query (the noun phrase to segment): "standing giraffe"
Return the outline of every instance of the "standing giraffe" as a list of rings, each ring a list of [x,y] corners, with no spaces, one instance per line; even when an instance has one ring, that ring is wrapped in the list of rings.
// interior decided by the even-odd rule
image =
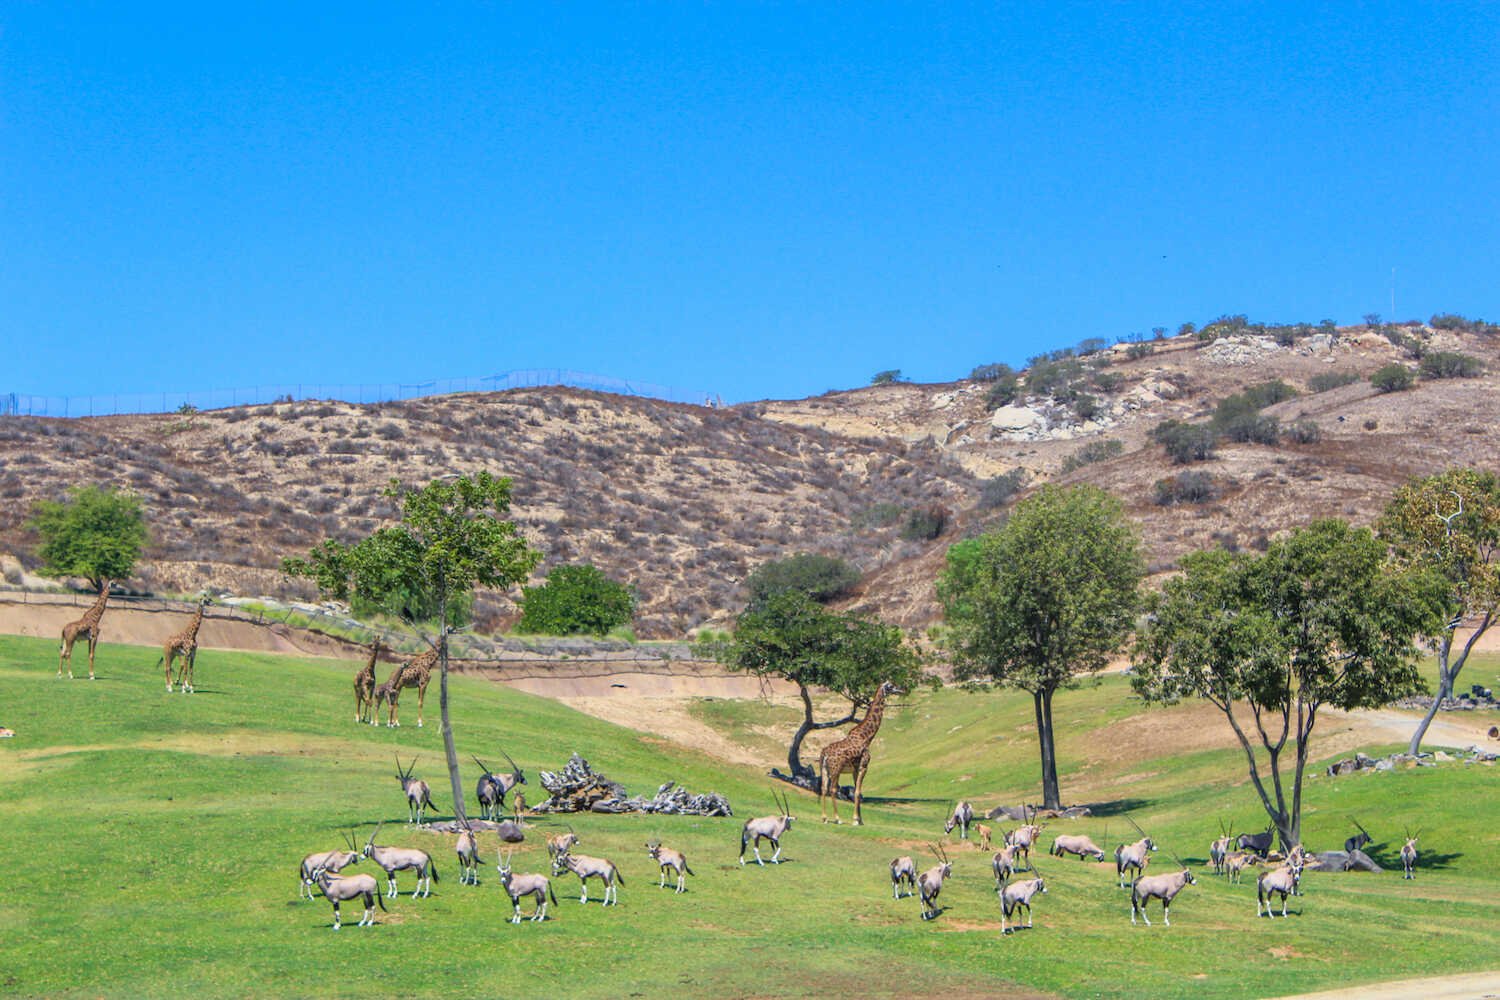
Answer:
[[[432,669],[437,664],[438,654],[436,649],[429,649],[401,666],[387,683],[389,707],[388,727],[399,727],[398,708],[398,701],[400,690],[406,687],[416,686],[418,690],[418,727],[423,727],[422,709]]]
[[[854,825],[862,825],[862,784],[870,762],[870,745],[882,722],[886,698],[889,693],[905,693],[887,680],[881,685],[871,703],[864,719],[844,737],[824,748],[819,759],[820,782],[819,799],[823,821],[827,822],[825,795],[833,799],[834,823],[841,823],[837,809],[837,795],[839,778],[846,770],[854,773]]]
[[[196,612],[187,627],[168,638],[163,647],[163,653],[159,663],[165,662],[166,691],[170,693],[173,687],[172,672],[173,661],[180,654],[182,658],[177,681],[181,693],[193,693],[193,670],[198,644],[198,634],[204,615],[205,609],[211,599],[205,596],[200,598]]]
[[[82,618],[64,626],[61,635],[60,657],[58,675],[60,679],[63,674],[63,666],[66,662],[68,678],[72,680],[71,657],[74,644],[80,636],[86,637],[89,659],[89,680],[95,680],[94,663],[96,650],[100,635],[100,623],[109,596],[110,582],[107,578],[101,584],[99,596]]]
[[[371,647],[369,658],[354,680],[354,688],[356,700],[356,723],[369,722],[374,725],[375,695],[376,682],[375,677],[375,666],[382,649],[381,640],[377,637]]]

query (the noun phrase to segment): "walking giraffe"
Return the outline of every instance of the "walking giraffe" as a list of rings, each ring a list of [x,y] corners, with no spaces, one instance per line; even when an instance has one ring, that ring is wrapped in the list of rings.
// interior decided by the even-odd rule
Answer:
[[[864,719],[843,738],[825,747],[821,753],[819,763],[820,779],[819,800],[823,821],[827,822],[825,795],[833,800],[834,823],[841,823],[837,808],[837,795],[839,778],[847,769],[854,772],[854,825],[862,825],[862,784],[870,762],[870,746],[882,722],[886,698],[889,693],[905,693],[891,682],[882,683],[871,703]]]
[[[210,602],[210,598],[202,596],[192,619],[184,629],[173,635],[164,643],[162,657],[159,663],[165,662],[166,691],[170,693],[173,687],[172,672],[173,661],[179,654],[182,658],[177,680],[178,687],[182,693],[193,693],[193,670],[198,644],[198,634],[204,615],[205,608]]]
[[[109,595],[110,582],[107,578],[101,582],[100,595],[82,618],[64,626],[61,635],[60,657],[58,673],[58,678],[62,678],[64,663],[66,663],[68,679],[72,680],[71,657],[74,644],[80,636],[85,637],[88,645],[89,667],[89,680],[95,680],[94,663],[96,650],[100,635],[100,624]]]
[[[376,684],[375,667],[383,647],[378,636],[372,644],[368,660],[353,680],[356,700],[356,723],[368,722],[374,725],[375,695]]]
[[[403,688],[416,686],[418,690],[418,728],[423,726],[422,711],[426,689],[429,683],[432,669],[437,664],[438,654],[436,649],[429,649],[401,666],[387,683],[387,697],[389,704],[388,727],[399,727],[398,708],[399,693]]]

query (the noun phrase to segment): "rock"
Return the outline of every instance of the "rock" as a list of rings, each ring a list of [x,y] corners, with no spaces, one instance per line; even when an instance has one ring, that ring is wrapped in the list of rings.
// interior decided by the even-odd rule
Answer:
[[[1243,336],[1219,337],[1200,353],[1209,363],[1224,366],[1242,366],[1255,364],[1267,355],[1280,349],[1274,340],[1268,337],[1259,337]]]
[[[1385,870],[1365,853],[1358,848],[1348,853],[1348,859],[1344,870],[1351,871],[1381,872]]]
[[[1319,333],[1307,338],[1303,343],[1303,352],[1310,354],[1324,354],[1332,351],[1336,342],[1332,335],[1324,333]]]
[[[1038,428],[1045,423],[1045,419],[1037,412],[1026,407],[1010,406],[1003,406],[996,409],[991,415],[990,421],[993,428],[1003,433],[1019,433]]]
[[[624,787],[593,771],[587,761],[575,752],[562,770],[557,772],[541,771],[538,778],[551,797],[534,808],[539,813],[588,811],[602,813],[644,812],[685,815],[733,816],[728,799],[717,793],[692,794],[670,782],[661,785],[653,799],[628,796]]]
[[[1394,763],[1390,758],[1378,760],[1375,765],[1375,770],[1380,771],[1389,771],[1394,769]]]
[[[1433,759],[1440,762],[1451,762],[1454,758],[1444,751],[1438,750],[1433,755]]]

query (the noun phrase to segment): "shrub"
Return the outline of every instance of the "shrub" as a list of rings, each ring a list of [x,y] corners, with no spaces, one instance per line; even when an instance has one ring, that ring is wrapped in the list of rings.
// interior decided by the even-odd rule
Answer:
[[[1107,339],[1100,337],[1089,337],[1081,341],[1076,348],[1077,356],[1084,357],[1104,351],[1109,345]]]
[[[1196,332],[1196,325],[1191,322],[1184,322],[1179,327],[1177,331],[1177,336],[1181,337],[1186,336],[1193,336]]]
[[[1321,373],[1310,378],[1308,382],[1308,390],[1313,393],[1320,393],[1358,382],[1360,380],[1358,375],[1352,372],[1342,371]]]
[[[1175,420],[1167,420],[1156,426],[1151,433],[1152,439],[1163,445],[1167,454],[1176,465],[1212,459],[1215,436],[1213,429],[1206,425],[1194,425]]]
[[[776,594],[795,590],[820,603],[825,603],[847,593],[859,580],[861,575],[858,569],[842,559],[814,553],[799,553],[789,557],[765,563],[755,569],[745,580],[752,607],[759,607]]]
[[[1009,365],[1001,363],[992,363],[975,367],[970,374],[970,380],[985,382],[995,382],[1007,377],[1014,378],[1015,372]]]
[[[1313,444],[1321,440],[1321,429],[1317,423],[1309,420],[1301,420],[1289,426],[1287,430],[1287,436],[1294,444]]]
[[[1147,357],[1153,354],[1154,348],[1152,344],[1148,342],[1136,342],[1128,345],[1126,349],[1126,357],[1130,360],[1139,360]]]
[[[870,385],[882,385],[893,384],[902,380],[902,372],[898,369],[886,370],[878,372],[871,377]]]
[[[1072,409],[1077,418],[1081,421],[1089,421],[1098,416],[1103,408],[1097,397],[1081,392],[1072,402]]]
[[[1415,381],[1415,376],[1411,369],[1401,364],[1393,363],[1379,369],[1371,375],[1369,381],[1379,392],[1387,393],[1407,390],[1411,388]]]
[[[926,541],[935,539],[941,535],[949,516],[949,511],[940,504],[932,504],[925,507],[914,509],[909,512],[901,530],[901,538],[910,541]]]
[[[611,580],[590,563],[556,566],[542,585],[522,588],[522,616],[515,627],[518,632],[560,635],[579,634],[605,635],[612,629],[631,622],[637,598],[629,587]]]
[[[1018,393],[1019,385],[1018,376],[1013,372],[1009,372],[998,377],[987,393],[985,401],[988,408],[993,409],[1008,405],[1014,401]]]
[[[1024,469],[1016,468],[1006,473],[987,479],[981,487],[979,505],[983,509],[990,509],[1002,506],[1015,496],[1024,485],[1027,477]]]
[[[1432,352],[1423,356],[1420,361],[1420,369],[1423,377],[1430,379],[1465,378],[1478,377],[1483,371],[1483,366],[1480,360],[1470,355],[1456,352]]]
[[[1123,378],[1119,373],[1110,371],[1097,370],[1092,373],[1091,380],[1094,387],[1102,392],[1108,393],[1116,391],[1123,384]]]
[[[1099,439],[1088,443],[1066,458],[1062,466],[1062,472],[1067,473],[1083,467],[1119,456],[1124,450],[1123,442],[1116,439]]]
[[[1048,396],[1061,403],[1070,402],[1077,394],[1075,383],[1082,374],[1082,365],[1074,359],[1065,358],[1056,360],[1039,360],[1027,371],[1025,385],[1028,392],[1035,395]]]
[[[1189,471],[1158,481],[1154,484],[1154,502],[1159,506],[1169,506],[1177,504],[1200,504],[1215,499],[1219,494],[1211,476],[1203,472]]]
[[[857,512],[851,517],[851,526],[858,530],[865,530],[873,528],[885,527],[896,522],[901,516],[903,509],[899,504],[888,502],[882,502]]]
[[[1239,443],[1276,444],[1280,436],[1280,424],[1276,418],[1255,413],[1242,413],[1218,426],[1218,431],[1224,439]]]

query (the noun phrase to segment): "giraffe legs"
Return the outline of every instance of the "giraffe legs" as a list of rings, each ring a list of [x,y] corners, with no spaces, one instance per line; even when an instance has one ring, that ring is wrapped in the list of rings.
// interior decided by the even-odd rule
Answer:
[[[422,729],[423,723],[422,712],[425,699],[425,693],[427,686],[427,681],[424,679],[418,688],[418,727]]]
[[[855,772],[854,811],[854,825],[863,825],[862,816],[862,789],[863,781],[869,765],[869,757],[868,752],[856,763]]]
[[[60,649],[60,656],[57,676],[62,679],[65,662],[67,666],[68,678],[72,680],[71,662],[72,649],[76,636],[71,636],[64,632]]]
[[[837,825],[841,825],[841,819],[838,812],[838,794],[839,781],[844,768],[835,762],[830,761],[829,765],[824,768],[825,773],[820,792],[820,805],[823,800],[823,796],[827,795],[832,804],[833,822]],[[827,822],[826,814],[823,822]]]
[[[90,633],[89,642],[89,680],[95,680],[95,675],[94,667],[96,647],[99,641],[99,633],[95,631]]]
[[[165,663],[165,682],[166,690],[169,694],[173,689],[173,682],[172,669],[176,654],[176,650],[170,647],[163,653],[163,659]]]

